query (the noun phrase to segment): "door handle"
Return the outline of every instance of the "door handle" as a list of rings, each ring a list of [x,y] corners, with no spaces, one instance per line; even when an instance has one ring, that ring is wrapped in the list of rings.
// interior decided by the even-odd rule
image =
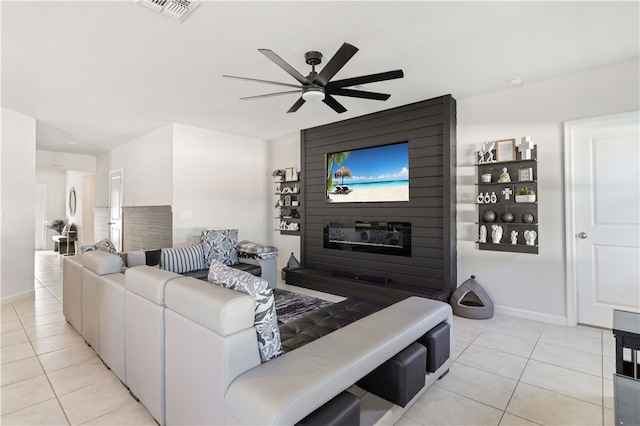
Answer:
[[[586,239],[587,238],[587,234],[585,232],[581,232],[578,234],[578,238],[582,239]]]
[[[112,222],[108,222],[107,225],[113,225],[116,223]]]

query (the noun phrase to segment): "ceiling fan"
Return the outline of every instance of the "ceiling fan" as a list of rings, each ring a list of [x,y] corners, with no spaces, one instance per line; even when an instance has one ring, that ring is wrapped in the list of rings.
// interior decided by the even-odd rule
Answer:
[[[404,76],[402,69],[340,80],[330,81],[355,54],[359,49],[345,42],[318,74],[314,68],[322,62],[322,53],[315,51],[305,52],[305,60],[307,64],[311,65],[312,69],[309,75],[305,77],[271,50],[267,49],[259,49],[257,50],[298,81],[300,85],[237,76],[223,75],[225,77],[288,87],[297,89],[282,92],[239,98],[243,100],[250,100],[295,93],[301,93],[300,97],[287,112],[290,113],[295,112],[307,101],[322,101],[338,113],[344,113],[347,109],[332,96],[343,96],[384,101],[388,99],[391,95],[380,93],[352,89],[348,87],[401,78]]]

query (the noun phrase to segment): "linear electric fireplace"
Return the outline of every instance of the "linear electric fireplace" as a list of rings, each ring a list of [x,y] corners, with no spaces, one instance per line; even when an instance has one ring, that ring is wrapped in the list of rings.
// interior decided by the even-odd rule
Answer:
[[[411,257],[411,223],[407,222],[355,220],[324,220],[324,248],[402,256]]]

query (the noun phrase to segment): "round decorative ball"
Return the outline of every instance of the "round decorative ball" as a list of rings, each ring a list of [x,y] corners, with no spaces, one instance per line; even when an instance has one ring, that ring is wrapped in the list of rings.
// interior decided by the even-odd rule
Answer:
[[[514,218],[514,216],[513,214],[509,212],[506,212],[502,214],[501,217],[502,222],[506,223],[510,223],[513,222]]]
[[[534,216],[531,214],[527,213],[522,215],[521,219],[523,223],[533,223],[534,221]]]
[[[496,213],[490,210],[488,210],[484,212],[482,217],[484,222],[488,222],[490,223],[495,221],[496,217]]]

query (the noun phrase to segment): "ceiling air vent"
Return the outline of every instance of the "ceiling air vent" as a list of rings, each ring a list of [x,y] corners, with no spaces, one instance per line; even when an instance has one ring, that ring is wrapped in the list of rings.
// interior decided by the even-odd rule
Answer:
[[[137,2],[148,8],[168,16],[178,21],[183,21],[199,4],[199,2],[190,0],[138,0]]]

